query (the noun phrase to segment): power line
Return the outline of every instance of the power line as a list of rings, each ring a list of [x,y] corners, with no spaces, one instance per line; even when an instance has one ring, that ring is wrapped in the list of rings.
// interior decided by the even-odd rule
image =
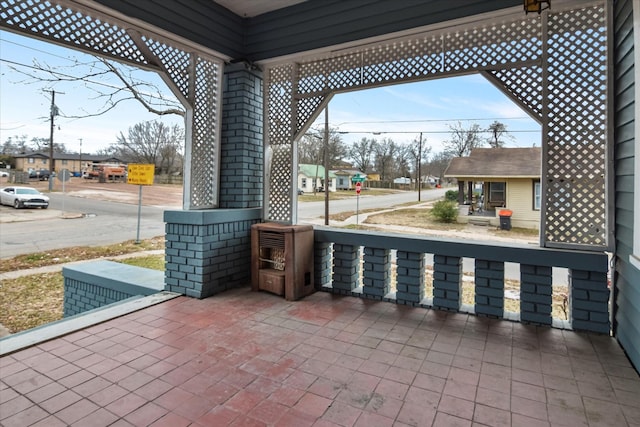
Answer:
[[[531,117],[525,116],[518,116],[516,117],[501,117],[479,118],[461,118],[439,119],[429,119],[407,120],[386,120],[370,121],[352,121],[339,123],[334,126],[337,126],[347,124],[373,124],[396,123],[417,123],[436,122],[459,121],[477,121],[500,120],[516,120],[531,119]]]
[[[13,65],[28,68],[40,72],[49,73],[55,76],[71,79],[77,81],[81,81],[90,84],[106,87],[111,89],[120,90],[122,89],[122,87],[102,82],[86,79],[57,71],[51,70],[44,70],[40,68],[30,65],[9,60],[0,58],[0,62],[4,62]],[[153,94],[145,93],[144,95],[150,98],[162,101],[167,101],[163,98]],[[103,70],[104,72],[108,72],[107,70]]]
[[[14,41],[6,40],[0,40],[4,43],[12,44],[16,46],[18,46],[22,48],[31,50],[45,54],[72,62],[74,62],[72,59],[58,55],[52,53],[47,51],[35,48],[34,47],[19,43]]]

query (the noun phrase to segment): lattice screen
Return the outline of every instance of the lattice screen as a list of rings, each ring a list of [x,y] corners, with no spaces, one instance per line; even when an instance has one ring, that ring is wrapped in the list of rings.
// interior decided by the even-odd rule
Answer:
[[[131,30],[134,26],[123,23],[92,10],[64,0],[0,0],[0,26],[29,36],[54,41],[91,54],[96,54],[133,65],[152,69],[165,74],[174,85],[173,89],[188,110],[192,111],[190,123],[185,124],[191,128],[187,135],[191,135],[191,139],[186,141],[190,173],[185,173],[189,184],[184,190],[189,193],[189,201],[185,203],[185,209],[201,209],[215,207],[218,199],[219,185],[218,173],[219,163],[219,125],[220,85],[223,64],[221,60],[177,47],[178,44],[144,31]]]
[[[606,203],[607,145],[607,36],[604,6],[599,6],[549,15],[548,57],[546,149],[547,156],[546,191],[546,222],[545,235],[547,242],[561,244],[607,245]]]
[[[543,144],[548,164],[543,165],[543,188],[546,194],[545,243],[550,246],[557,245],[600,249],[608,244],[605,217],[608,202],[604,184],[606,178],[607,138],[606,127],[607,71],[605,10],[602,2],[591,2],[588,6],[579,9],[548,14],[549,23],[546,35],[542,32],[545,15],[524,15],[428,33],[295,63],[273,66],[267,70],[268,139],[279,147],[280,155],[293,159],[294,141],[312,118],[316,116],[323,100],[332,93],[402,82],[416,81],[477,71],[502,85],[503,89],[540,122],[547,123]],[[297,162],[286,163],[283,157],[271,164],[269,219],[286,223],[294,218],[293,193],[295,187],[290,175],[297,169]],[[288,181],[292,184],[283,197],[283,183]],[[546,63],[544,51],[547,38],[548,44]]]

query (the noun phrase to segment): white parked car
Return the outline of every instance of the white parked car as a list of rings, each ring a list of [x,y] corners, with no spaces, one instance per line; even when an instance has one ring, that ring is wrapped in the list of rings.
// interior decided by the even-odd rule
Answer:
[[[14,186],[12,187],[5,187],[0,190],[0,204],[5,205],[10,205],[17,209],[25,207],[40,207],[43,209],[47,209],[49,205],[49,197],[41,193],[33,187],[24,187]]]
[[[5,170],[0,170],[0,177],[8,177],[10,173]]]

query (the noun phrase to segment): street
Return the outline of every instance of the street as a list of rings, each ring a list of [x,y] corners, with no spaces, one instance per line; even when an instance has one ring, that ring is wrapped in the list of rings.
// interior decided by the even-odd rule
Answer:
[[[0,259],[19,255],[74,246],[94,246],[117,243],[137,238],[137,213],[138,207],[136,193],[123,191],[132,189],[123,185],[112,185],[103,190],[87,190],[89,184],[83,183],[85,190],[74,193],[81,197],[59,192],[47,193],[51,198],[49,210],[27,209],[15,210],[11,207],[0,206],[0,219],[9,216],[29,217],[28,221],[9,222],[5,220],[0,221]],[[165,235],[163,216],[164,211],[172,209],[180,210],[181,197],[175,196],[164,199],[167,206],[142,206],[141,215],[140,238],[144,239]],[[388,208],[395,205],[417,200],[417,192],[405,192],[382,196],[360,196],[360,209],[381,208]],[[324,215],[324,202],[319,202],[299,203],[299,220],[315,218]],[[331,214],[356,210],[356,197],[350,199],[331,201],[330,210]],[[422,191],[422,200],[439,197],[445,190]],[[119,198],[127,203],[113,201]],[[151,193],[152,189],[147,187],[146,192]],[[107,191],[111,189],[122,191]],[[90,195],[89,191],[96,191]]]
[[[368,196],[366,189],[359,198],[359,203],[355,197],[337,200],[330,200],[329,205],[329,211],[331,215],[343,212],[356,211],[356,206],[359,205],[359,210],[374,209],[378,208],[383,209],[410,202],[416,202],[418,195],[417,191],[411,191],[395,193],[383,196]],[[298,217],[299,221],[303,221],[324,216],[324,202],[307,202],[298,204]],[[441,189],[422,190],[421,195],[421,201],[425,202],[442,198],[448,189],[443,188]]]
[[[138,205],[64,196],[60,193],[50,193],[50,206],[48,210],[32,209],[19,210],[19,215],[32,216],[35,220],[12,222],[1,222],[0,227],[0,259],[19,255],[74,246],[96,246],[121,242],[136,239]],[[141,212],[140,238],[144,239],[164,235],[163,213],[165,209],[149,206],[143,206]],[[0,209],[0,216],[15,213],[13,208],[3,205]],[[67,219],[63,218],[63,202],[65,215]]]

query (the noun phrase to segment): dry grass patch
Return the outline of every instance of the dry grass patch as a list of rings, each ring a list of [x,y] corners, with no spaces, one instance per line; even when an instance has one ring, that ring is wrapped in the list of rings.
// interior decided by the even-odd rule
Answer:
[[[0,290],[0,321],[12,334],[61,319],[63,314],[63,278],[61,272],[32,275],[10,280],[3,280]]]
[[[436,220],[430,215],[431,209],[427,208],[405,208],[395,210],[388,212],[368,216],[364,223],[371,224],[391,225],[430,229],[435,230],[461,230],[465,228],[465,224],[451,223],[443,223]]]
[[[19,277],[15,279],[3,280],[0,286],[0,321],[12,334],[59,320],[63,318],[64,280],[61,272],[54,273],[36,274]],[[118,261],[126,264],[160,270],[164,270],[164,255],[154,255],[152,256],[139,257]],[[62,256],[64,250],[56,251]],[[73,252],[77,248],[69,248]]]

